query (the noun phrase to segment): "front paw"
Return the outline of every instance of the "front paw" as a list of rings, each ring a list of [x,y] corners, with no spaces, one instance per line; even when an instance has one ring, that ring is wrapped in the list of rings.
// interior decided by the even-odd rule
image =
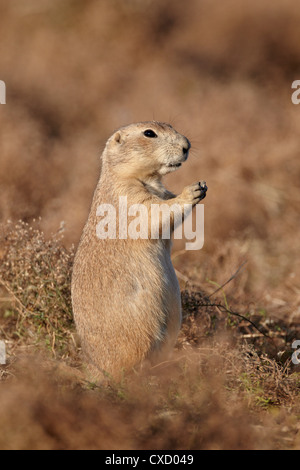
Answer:
[[[207,187],[205,181],[201,181],[188,186],[183,190],[182,194],[182,198],[183,198],[185,203],[188,204],[192,204],[193,206],[200,202],[206,195]]]
[[[200,181],[199,183],[201,191],[201,199],[199,200],[203,200],[206,196],[206,193],[208,189],[205,181]]]

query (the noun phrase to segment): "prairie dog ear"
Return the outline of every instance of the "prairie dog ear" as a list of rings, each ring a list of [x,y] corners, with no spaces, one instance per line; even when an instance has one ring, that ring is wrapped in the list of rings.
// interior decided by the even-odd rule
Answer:
[[[113,141],[120,145],[124,143],[124,140],[122,135],[120,131],[118,131],[114,134],[113,139]]]

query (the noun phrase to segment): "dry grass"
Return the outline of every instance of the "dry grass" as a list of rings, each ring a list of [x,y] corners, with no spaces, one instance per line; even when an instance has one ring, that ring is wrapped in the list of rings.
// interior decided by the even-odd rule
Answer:
[[[4,449],[97,449],[247,449],[296,448],[299,441],[299,426],[296,418],[300,411],[299,390],[299,374],[291,362],[290,344],[297,331],[293,331],[293,337],[283,339],[279,333],[287,327],[282,321],[280,332],[275,323],[267,323],[265,316],[260,319],[247,315],[257,324],[249,323],[247,318],[234,315],[226,297],[213,300],[201,292],[186,290],[182,292],[184,320],[176,350],[170,359],[152,368],[127,375],[120,383],[110,383],[108,387],[97,386],[86,380],[79,347],[76,342],[70,307],[70,280],[73,252],[65,249],[56,237],[46,240],[38,229],[20,222],[2,227],[0,284],[1,290],[0,330],[7,345],[8,363],[0,368],[0,417],[3,430],[0,447]],[[277,354],[283,347],[286,355],[283,360]],[[258,332],[256,327],[262,329],[267,337]]]
[[[70,340],[74,342],[70,292],[71,272],[73,257],[73,251],[68,251],[62,246],[59,234],[53,236],[50,240],[46,240],[40,230],[21,221],[15,227],[12,223],[2,226],[2,236],[0,245],[1,253],[0,284],[2,295],[0,300],[3,322],[7,324],[8,328],[4,328],[5,339],[13,349],[20,344],[31,344],[50,348],[53,354],[62,357],[68,353]]]
[[[25,3],[0,1],[0,78],[7,84],[7,104],[0,107],[0,338],[6,341],[9,363],[0,369],[0,448],[100,448],[225,449],[300,448],[299,369],[291,363],[292,341],[300,338],[299,242],[300,110],[291,103],[291,83],[300,76],[299,8],[296,0],[241,3],[237,0],[229,0],[222,5],[216,0],[167,1],[75,0],[30,0]],[[100,169],[99,155],[108,136],[120,125],[154,118],[169,122],[192,140],[192,154],[183,168],[168,178],[167,186],[176,192],[196,179],[205,179],[209,188],[205,204],[205,246],[200,252],[182,252],[183,245],[177,241],[172,255],[180,278],[185,319],[173,358],[160,367],[124,377],[123,381],[104,390],[86,381],[81,371],[81,358],[70,306],[70,281],[73,252],[81,234]],[[233,279],[214,295],[214,291],[234,274]]]

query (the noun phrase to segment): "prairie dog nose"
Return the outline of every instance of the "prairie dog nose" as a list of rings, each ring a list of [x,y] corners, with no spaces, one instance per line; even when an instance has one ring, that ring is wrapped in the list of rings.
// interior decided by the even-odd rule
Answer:
[[[191,147],[190,141],[186,138],[186,142],[183,147],[183,153],[186,157],[188,153],[188,152]]]

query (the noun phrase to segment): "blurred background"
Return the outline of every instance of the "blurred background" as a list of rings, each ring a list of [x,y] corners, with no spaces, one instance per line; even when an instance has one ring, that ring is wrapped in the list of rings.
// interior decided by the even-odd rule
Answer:
[[[203,283],[209,280],[222,284],[244,261],[248,261],[232,290],[236,298],[246,298],[249,305],[253,296],[282,314],[300,316],[299,255],[300,106],[291,104],[292,82],[300,77],[300,8],[296,0],[251,1],[229,0],[222,2],[215,0],[142,0],[48,0],[6,1],[0,0],[0,79],[5,81],[7,89],[6,105],[0,105],[0,221],[41,218],[41,228],[49,235],[65,223],[64,241],[66,245],[77,244],[90,207],[91,199],[100,171],[100,156],[107,139],[116,128],[129,123],[154,119],[168,122],[190,139],[192,146],[190,158],[183,168],[166,179],[167,188],[178,193],[188,184],[201,179],[206,181],[209,189],[205,204],[205,243],[202,251],[181,253],[181,245],[174,245],[174,263],[178,271],[192,282]]]

